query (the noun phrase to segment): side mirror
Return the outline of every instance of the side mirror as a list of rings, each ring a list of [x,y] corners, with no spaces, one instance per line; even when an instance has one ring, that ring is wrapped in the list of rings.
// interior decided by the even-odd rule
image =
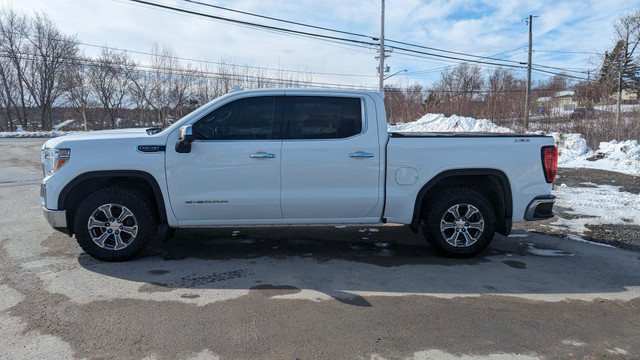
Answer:
[[[193,130],[192,125],[182,126],[179,130],[178,141],[175,147],[176,152],[181,153],[187,153],[191,152],[191,145],[195,138],[193,134]]]

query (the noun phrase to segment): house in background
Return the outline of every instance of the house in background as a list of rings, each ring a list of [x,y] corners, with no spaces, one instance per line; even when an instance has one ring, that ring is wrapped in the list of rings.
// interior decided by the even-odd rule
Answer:
[[[579,103],[574,90],[568,90],[566,91],[561,91],[557,92],[551,97],[541,97],[536,100],[537,113],[542,114],[561,114],[572,113],[577,108]]]
[[[622,90],[621,99],[623,104],[624,103],[637,103],[638,99],[638,93],[636,92],[631,92],[627,90]],[[618,101],[617,100],[617,93],[613,93],[615,94],[610,95],[610,99]]]

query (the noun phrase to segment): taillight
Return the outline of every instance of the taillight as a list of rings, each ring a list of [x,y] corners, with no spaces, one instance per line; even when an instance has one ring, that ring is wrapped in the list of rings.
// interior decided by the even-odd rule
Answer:
[[[543,146],[541,153],[543,169],[545,177],[547,183],[552,183],[556,176],[557,171],[558,155],[558,149],[554,146]]]

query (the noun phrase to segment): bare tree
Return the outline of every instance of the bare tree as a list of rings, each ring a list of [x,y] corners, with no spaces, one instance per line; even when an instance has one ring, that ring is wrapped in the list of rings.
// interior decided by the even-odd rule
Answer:
[[[130,92],[130,86],[135,67],[134,63],[125,52],[107,49],[103,49],[100,56],[91,67],[90,74],[90,84],[98,100],[106,112],[109,118],[111,127],[116,128],[122,125],[116,122],[123,110],[128,104]]]
[[[430,104],[439,104],[442,112],[449,113],[455,113],[461,115],[470,116],[474,115],[473,107],[474,103],[481,102],[481,90],[484,84],[484,76],[479,66],[462,63],[449,70],[445,70],[441,75],[441,79],[434,85],[434,96],[431,97]]]
[[[87,64],[89,60],[79,57],[72,60],[67,70],[63,75],[63,80],[66,97],[72,106],[78,110],[82,118],[83,122],[84,131],[88,131],[87,118],[87,110],[91,103],[92,95],[92,90],[90,82],[90,68]]]
[[[616,123],[616,127],[620,127],[620,116],[623,85],[623,77],[626,71],[633,63],[633,56],[635,51],[640,43],[640,8],[630,13],[621,15],[614,23],[613,25],[617,42],[622,41],[622,50],[618,60],[617,67],[618,76],[617,93]]]
[[[5,95],[10,98],[6,101],[11,104],[14,110],[13,114],[25,130],[29,127],[29,118],[27,109],[30,105],[30,98],[23,81],[26,65],[27,54],[25,49],[27,45],[25,35],[29,30],[29,22],[27,17],[12,10],[3,8],[0,11],[0,49],[6,56],[9,61],[3,63],[2,81],[4,82],[4,87]]]
[[[48,131],[52,126],[51,109],[62,92],[61,79],[63,73],[66,69],[70,60],[75,58],[78,50],[75,40],[71,37],[62,34],[51,20],[45,14],[36,14],[32,20],[30,28],[33,34],[26,35],[29,44],[25,47],[30,57],[25,61],[27,65],[24,73],[23,80],[35,104],[40,110],[40,128]]]

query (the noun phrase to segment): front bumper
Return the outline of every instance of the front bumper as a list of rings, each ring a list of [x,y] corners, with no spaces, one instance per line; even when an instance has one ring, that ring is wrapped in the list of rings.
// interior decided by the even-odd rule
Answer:
[[[66,210],[53,210],[47,209],[43,207],[43,212],[46,219],[51,226],[56,229],[67,229],[67,225]]]
[[[543,195],[535,198],[530,202],[525,211],[524,219],[528,221],[541,220],[547,219],[555,216],[555,212],[553,210],[553,206],[555,202],[556,197],[552,195]]]

